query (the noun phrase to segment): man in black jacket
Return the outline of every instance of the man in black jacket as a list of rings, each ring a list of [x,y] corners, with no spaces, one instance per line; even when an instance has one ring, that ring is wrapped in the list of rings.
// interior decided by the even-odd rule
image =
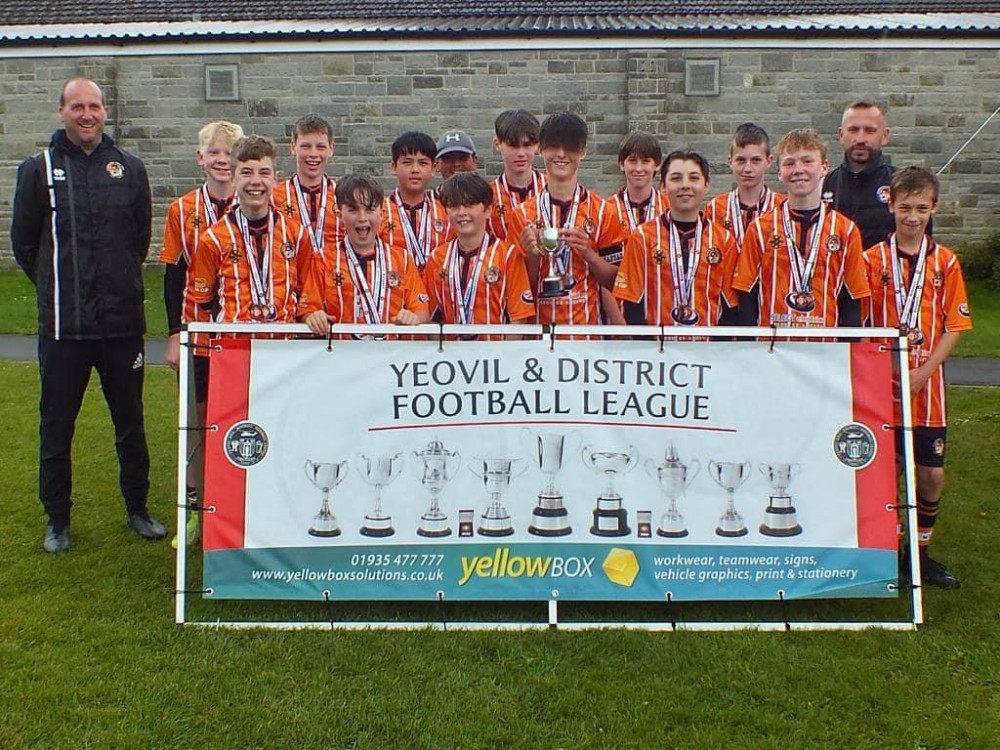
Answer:
[[[832,207],[852,219],[861,231],[864,249],[886,240],[894,228],[894,221],[888,207],[890,182],[896,168],[890,164],[880,149],[889,142],[890,132],[882,106],[873,100],[858,100],[849,104],[843,114],[841,126],[838,130],[838,137],[844,149],[844,162],[828,174],[823,184],[823,200],[832,201]]]
[[[48,520],[43,546],[47,552],[64,552],[70,547],[71,447],[75,422],[92,369],[97,370],[115,428],[121,490],[125,499],[128,525],[146,539],[163,539],[166,527],[148,515],[149,457],[143,424],[144,320],[142,265],[148,251],[151,231],[151,195],[142,161],[118,147],[102,132],[107,114],[102,90],[88,78],[72,78],[63,85],[58,112],[64,127],[54,133],[48,150],[24,160],[18,171],[11,234],[14,257],[36,287],[39,319],[38,349],[41,378],[39,492]]]

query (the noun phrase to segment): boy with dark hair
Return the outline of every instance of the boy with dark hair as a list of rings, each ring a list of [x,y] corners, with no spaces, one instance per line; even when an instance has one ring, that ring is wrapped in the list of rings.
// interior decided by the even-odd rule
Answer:
[[[387,245],[378,234],[385,197],[380,185],[372,176],[363,174],[352,174],[343,178],[337,186],[336,198],[345,234],[327,256],[324,279],[319,279],[315,273],[309,277],[299,305],[298,316],[316,335],[328,335],[330,324],[341,323],[415,325],[429,320],[426,293],[414,260],[404,247]]]
[[[435,248],[424,270],[423,278],[430,300],[430,311],[439,313],[441,322],[451,324],[494,324],[512,322],[527,322],[535,316],[534,303],[523,258],[512,243],[503,242],[490,236],[487,227],[492,197],[491,187],[482,177],[473,173],[457,173],[441,186],[440,197],[447,210],[450,222],[456,233],[456,239]]]
[[[210,122],[199,130],[196,160],[205,175],[204,183],[171,203],[166,216],[160,260],[165,266],[164,293],[169,335],[166,352],[166,363],[176,371],[180,363],[180,332],[182,324],[211,321],[211,311],[195,303],[189,294],[193,286],[195,253],[203,233],[230,209],[235,192],[230,156],[233,144],[244,135],[241,127],[226,121]],[[189,338],[193,354],[194,428],[204,426],[207,400],[209,362],[207,334],[195,334]],[[188,465],[187,492],[189,503],[197,503],[203,443],[198,439]],[[188,519],[187,538],[190,543],[197,542],[199,514],[192,513]]]
[[[234,143],[231,156],[238,207],[224,216],[205,233],[196,252],[192,298],[199,304],[210,306],[217,300],[219,305],[216,321],[222,323],[294,322],[298,295],[312,263],[309,241],[300,225],[272,207],[272,196],[276,179],[276,145],[271,139],[256,135],[250,135]]]
[[[869,307],[869,323],[876,327],[897,327],[906,332],[909,342],[909,371],[916,478],[917,510],[921,576],[925,583],[948,589],[959,588],[960,582],[943,564],[929,557],[928,550],[937,517],[943,486],[947,430],[943,365],[964,331],[971,329],[972,324],[962,271],[958,259],[951,250],[936,242],[926,230],[937,207],[939,186],[935,176],[924,168],[908,167],[895,173],[891,181],[889,207],[895,223],[895,231],[888,240],[868,249],[864,257],[872,292]],[[902,454],[904,434],[899,433],[897,453]]]
[[[637,131],[626,136],[621,142],[618,154],[618,165],[625,178],[625,185],[609,200],[623,225],[633,232],[642,224],[660,216],[669,208],[667,198],[657,187],[655,179],[663,160],[662,150],[657,139],[649,133]]]
[[[478,158],[473,140],[462,130],[451,130],[444,133],[436,144],[436,156],[435,167],[441,175],[442,180],[447,180],[454,174],[460,172],[474,172],[478,166]]]
[[[738,252],[733,235],[722,226],[706,219],[699,210],[709,187],[709,167],[706,158],[691,150],[675,150],[663,160],[662,177],[670,207],[654,220],[643,223],[629,237],[622,263],[615,281],[614,292],[617,297],[631,303],[642,303],[644,324],[659,326],[716,326],[725,308],[735,308],[738,300],[731,284]]]
[[[828,169],[826,145],[814,128],[794,129],[783,136],[776,147],[780,179],[788,191],[786,201],[753,221],[746,233],[742,246],[733,285],[740,294],[739,317],[741,323],[783,327],[856,327],[861,325],[861,301],[870,295],[862,254],[860,234],[853,222],[827,206],[820,198],[823,177]],[[760,293],[751,293],[759,283]]]
[[[432,178],[437,152],[436,144],[430,136],[422,132],[408,131],[397,138],[392,145],[392,157],[391,168],[397,179],[397,187],[386,199],[380,212],[382,223],[379,233],[382,239],[392,247],[401,249],[410,255],[419,270],[423,268],[432,249],[453,236],[449,226],[444,208],[428,186]]]
[[[540,124],[536,117],[525,109],[510,109],[501,113],[495,120],[495,137],[493,141],[494,149],[500,154],[503,164],[503,172],[492,184],[493,200],[489,226],[491,234],[500,239],[507,239],[507,224],[510,214],[522,203],[539,194],[545,186],[544,176],[532,166],[538,150]]]
[[[612,285],[621,259],[626,230],[603,199],[578,183],[579,164],[586,154],[588,131],[585,120],[572,113],[562,112],[548,116],[540,128],[540,150],[546,169],[547,185],[538,196],[521,204],[511,216],[508,231],[523,254],[536,298],[539,323],[546,323],[598,325],[601,321],[601,289]],[[547,274],[561,275],[567,282],[575,281],[566,294],[537,301],[540,279]],[[557,229],[558,245],[551,255],[545,252],[541,234],[547,229]]]
[[[707,207],[706,214],[709,220],[720,223],[734,234],[738,245],[742,243],[747,228],[754,218],[769,212],[784,201],[784,196],[769,189],[765,183],[766,173],[773,162],[768,135],[764,129],[753,123],[747,122],[737,126],[729,152],[729,163],[736,186],[730,191],[717,195]]]

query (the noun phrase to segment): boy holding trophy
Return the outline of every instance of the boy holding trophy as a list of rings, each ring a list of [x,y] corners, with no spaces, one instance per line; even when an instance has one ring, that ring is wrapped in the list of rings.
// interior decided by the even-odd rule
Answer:
[[[963,276],[958,259],[951,250],[935,242],[927,229],[938,203],[938,181],[932,173],[920,167],[909,167],[896,172],[891,181],[889,207],[895,223],[895,231],[887,240],[867,249],[864,258],[872,291],[869,307],[869,323],[877,327],[899,327],[907,336],[914,453],[916,461],[916,488],[921,577],[924,583],[947,589],[960,588],[959,580],[941,563],[927,554],[936,520],[943,486],[946,443],[946,416],[943,365],[963,332],[970,329],[972,325]],[[906,437],[900,433],[898,451],[902,454],[902,440]]]

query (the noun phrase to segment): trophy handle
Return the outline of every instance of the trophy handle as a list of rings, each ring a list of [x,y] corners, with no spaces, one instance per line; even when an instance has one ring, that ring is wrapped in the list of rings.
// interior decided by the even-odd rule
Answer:
[[[513,479],[522,475],[527,471],[528,466],[525,462],[521,467],[516,473],[512,472],[509,479]]]
[[[592,460],[588,457],[588,453],[591,452],[592,446],[589,444],[585,444],[581,446],[580,453],[581,459],[584,464],[587,468],[594,469],[594,465]]]
[[[469,471],[482,480],[484,477],[483,473],[482,473],[476,469],[474,464],[467,464],[466,467]]]
[[[449,478],[453,477],[456,472],[461,468],[461,456],[459,452],[455,451],[445,460]]]
[[[694,457],[688,465],[688,475],[685,487],[687,489],[699,472],[701,467],[700,461]]]
[[[795,477],[801,473],[802,466],[798,463],[790,464],[790,469],[789,478]]]
[[[744,484],[747,480],[752,472],[753,467],[753,463],[750,461],[746,461],[739,464],[744,469],[742,473],[743,477],[741,481],[740,480],[740,485]]]
[[[758,469],[761,475],[766,479],[770,478],[768,477],[770,466],[767,464],[762,463],[758,465]]]
[[[646,459],[643,465],[648,475],[655,481],[659,481],[656,463],[654,459],[650,457]]]
[[[628,461],[626,467],[623,473],[629,473],[636,465],[640,459],[639,451],[635,445],[629,445]]]
[[[311,459],[306,459],[304,465],[304,472],[308,479],[312,482],[315,477],[315,463],[310,460]],[[313,476],[310,476],[310,471],[313,471]]]

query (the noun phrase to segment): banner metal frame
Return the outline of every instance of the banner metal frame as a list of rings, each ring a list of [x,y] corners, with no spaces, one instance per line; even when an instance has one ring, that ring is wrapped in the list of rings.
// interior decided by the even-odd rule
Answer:
[[[708,327],[680,334],[676,327],[655,326],[459,325],[427,324],[415,326],[332,324],[328,337],[317,337],[303,324],[229,324],[197,323],[184,326],[180,333],[180,347],[177,467],[177,535],[174,622],[179,625],[218,629],[333,630],[418,630],[505,631],[627,629],[655,632],[756,630],[765,632],[812,631],[859,631],[872,629],[914,631],[924,623],[922,592],[920,582],[914,454],[912,440],[903,440],[903,469],[906,524],[902,525],[903,538],[909,552],[910,576],[910,616],[909,620],[861,621],[688,621],[568,621],[559,619],[557,598],[546,599],[546,621],[509,621],[367,620],[349,621],[321,620],[309,621],[195,620],[187,619],[187,594],[209,592],[187,588],[187,465],[190,443],[189,376],[193,353],[190,334],[279,334],[311,338],[332,348],[340,335],[418,335],[437,340],[439,346],[462,343],[448,338],[463,335],[515,335],[527,338],[549,340],[551,346],[565,337],[595,336],[604,339],[645,337],[661,346],[668,341],[699,339],[755,340],[767,347],[796,340],[835,339],[841,341],[862,341],[866,339],[894,340],[901,396],[909,393],[908,340],[903,332],[893,328],[840,328]],[[902,433],[912,434],[912,413],[910,399],[901,397]],[[711,606],[712,602],[700,600],[687,603]],[[420,603],[444,602],[441,591],[437,599]],[[198,512],[212,512],[211,505],[202,507]]]

